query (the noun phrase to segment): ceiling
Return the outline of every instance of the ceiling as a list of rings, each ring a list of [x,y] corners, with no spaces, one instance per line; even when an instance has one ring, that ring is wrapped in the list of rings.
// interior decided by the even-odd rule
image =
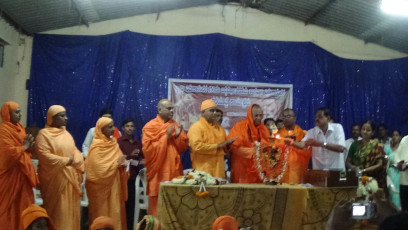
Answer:
[[[0,15],[8,21],[23,33],[30,34],[83,24],[88,25],[96,22],[151,13],[157,13],[170,10],[215,4],[240,4],[244,7],[254,8],[269,14],[277,14],[301,21],[307,25],[312,24],[353,36],[366,42],[375,43],[401,52],[408,53],[408,17],[386,15],[380,9],[381,0],[0,0]]]

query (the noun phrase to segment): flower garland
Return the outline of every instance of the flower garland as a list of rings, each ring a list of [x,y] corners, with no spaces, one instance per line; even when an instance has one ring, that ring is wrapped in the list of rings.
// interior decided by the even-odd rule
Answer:
[[[357,197],[360,198],[365,199],[363,200],[368,201],[371,195],[375,194],[378,190],[378,184],[376,180],[374,178],[366,176],[364,176],[360,178],[359,183],[357,190]]]
[[[262,146],[261,148],[260,142],[255,142],[256,146],[256,151],[255,158],[260,178],[265,182],[263,183],[279,183],[283,176],[287,168],[287,164],[289,152],[289,148],[285,148],[284,154],[283,165],[281,172],[275,177],[272,175],[267,176],[264,171],[262,167],[262,159],[263,161],[260,151],[261,153]],[[275,155],[273,156],[269,156],[269,153],[263,154],[263,157],[269,162],[269,166],[271,169],[277,165],[280,161],[281,160],[282,148],[276,146],[276,145],[272,144],[272,150],[271,152]]]

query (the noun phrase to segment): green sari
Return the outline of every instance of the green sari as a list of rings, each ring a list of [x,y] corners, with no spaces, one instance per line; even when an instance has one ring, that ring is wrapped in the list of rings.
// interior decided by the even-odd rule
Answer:
[[[373,171],[364,173],[364,175],[374,177],[377,181],[380,188],[384,188],[386,179],[385,174],[386,167],[386,163],[384,158],[385,154],[382,145],[376,141],[372,140],[366,144],[363,144],[362,140],[351,143],[349,151],[348,156],[350,163],[362,169],[365,169],[372,166],[377,164],[382,159],[382,166]]]

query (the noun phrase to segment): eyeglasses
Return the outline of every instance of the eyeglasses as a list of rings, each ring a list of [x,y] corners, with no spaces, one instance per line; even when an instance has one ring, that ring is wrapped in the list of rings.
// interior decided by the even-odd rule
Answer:
[[[295,117],[291,115],[287,115],[282,117],[285,118],[283,119],[288,118]]]

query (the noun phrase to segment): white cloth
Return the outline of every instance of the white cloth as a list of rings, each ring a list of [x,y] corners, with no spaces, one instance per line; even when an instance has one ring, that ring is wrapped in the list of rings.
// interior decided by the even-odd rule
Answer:
[[[340,153],[332,151],[322,147],[312,147],[312,157],[313,169],[321,170],[338,169],[345,170],[344,151]],[[327,128],[326,134],[317,126],[307,131],[305,136],[302,141],[305,141],[309,139],[314,139],[320,142],[331,144],[339,145],[345,147],[345,137],[343,128],[341,124],[333,123],[329,123]]]
[[[95,135],[94,131],[95,129],[95,127],[91,128],[90,128],[82,145],[82,154],[84,158],[86,158],[91,144],[93,139]]]
[[[406,161],[404,162],[408,163],[408,135],[404,137],[403,137],[400,143],[398,148],[395,153],[394,160],[397,163],[401,161]],[[400,184],[403,185],[408,185],[408,170],[406,170],[400,172]]]
[[[346,140],[345,143],[345,152],[344,157],[345,161],[347,160],[347,156],[348,156],[349,149],[351,145],[355,140],[352,138],[350,138]],[[358,139],[358,141],[363,139],[362,138],[362,137],[359,136]]]

